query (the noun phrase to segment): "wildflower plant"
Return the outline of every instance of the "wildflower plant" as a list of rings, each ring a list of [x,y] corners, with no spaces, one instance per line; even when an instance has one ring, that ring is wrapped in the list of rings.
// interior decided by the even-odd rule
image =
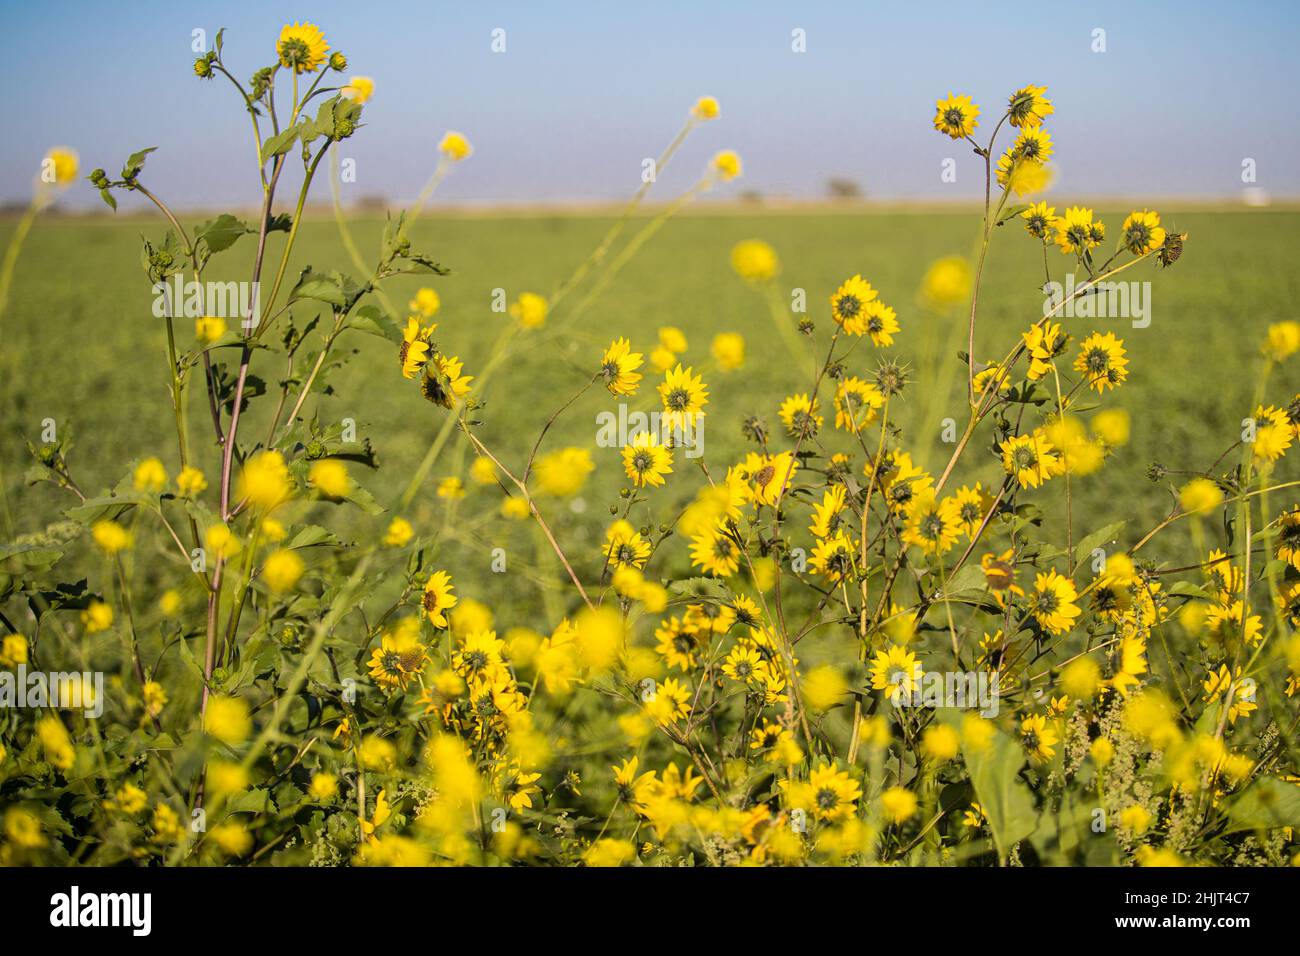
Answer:
[[[435,285],[448,268],[410,238],[430,194],[473,151],[464,133],[446,134],[433,175],[414,205],[389,217],[377,252],[364,255],[339,207],[336,145],[364,132],[365,107],[378,92],[314,24],[290,24],[246,81],[227,62],[223,33],[193,67],[197,80],[225,87],[248,117],[260,213],[252,221],[225,214],[188,228],[149,184],[150,148],[88,178],[111,207],[124,192],[148,199],[162,220],[142,244],[143,285],[243,268],[260,292],[255,311],[165,323],[175,444],[132,461],[112,488],[83,489],[70,435],[31,443],[30,481],[67,500],[66,520],[16,537],[0,551],[0,667],[108,671],[101,717],[48,705],[0,714],[0,862],[22,864],[451,864],[638,865],[1283,863],[1296,855],[1300,810],[1300,510],[1287,456],[1300,442],[1300,397],[1277,391],[1272,375],[1300,350],[1296,323],[1271,327],[1241,438],[1215,461],[1152,469],[1171,501],[1165,519],[1143,532],[1124,519],[1076,528],[1072,493],[1127,443],[1127,416],[1106,403],[1144,370],[1129,361],[1122,337],[1067,315],[1064,307],[1124,271],[1174,266],[1186,241],[1151,209],[1135,210],[1111,233],[1090,208],[1034,202],[1054,153],[1046,87],[1025,85],[994,110],[952,93],[936,102],[935,132],[969,143],[984,163],[986,188],[974,266],[952,257],[932,267],[918,302],[939,312],[967,308],[963,417],[942,470],[929,472],[900,407],[924,381],[906,356],[917,326],[898,290],[873,285],[869,265],[820,292],[810,315],[792,316],[773,284],[783,271],[775,247],[752,238],[730,252],[737,276],[757,291],[808,380],[748,418],[729,402],[725,374],[747,362],[743,335],[719,330],[707,368],[673,325],[642,342],[616,328],[581,360],[584,378],[575,394],[531,397],[552,412],[519,460],[503,454],[485,437],[493,375],[513,352],[581,322],[598,295],[679,208],[744,171],[735,152],[716,152],[689,190],[642,223],[634,219],[648,180],[584,262],[550,292],[517,291],[480,368],[449,344],[466,337]],[[382,502],[366,487],[383,450],[319,414],[318,400],[353,347],[391,355],[388,389],[420,397],[433,440],[402,494]],[[414,501],[432,495],[480,506],[471,527],[535,532],[537,596],[527,616],[501,620]],[[993,240],[1040,245],[1046,282],[1064,267],[1087,277],[1048,309],[1028,298],[1023,333],[1001,342],[978,324],[982,271]],[[618,448],[559,446],[552,428],[586,394],[654,409],[668,430],[641,429]],[[326,175],[351,273],[317,271],[294,256],[305,204]],[[561,519],[599,462],[626,477],[596,541]],[[742,429],[752,448],[731,461],[688,456],[672,435],[706,422]],[[704,96],[656,162],[661,171],[721,106]],[[1061,488],[1064,513],[1045,521],[1045,491]],[[89,553],[98,572],[83,581],[66,572]],[[407,275],[429,283],[408,299],[392,282]]]

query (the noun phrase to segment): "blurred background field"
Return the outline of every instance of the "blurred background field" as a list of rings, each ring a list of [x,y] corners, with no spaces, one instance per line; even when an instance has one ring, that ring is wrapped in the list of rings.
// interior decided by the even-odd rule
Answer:
[[[611,337],[625,335],[648,357],[660,326],[677,326],[689,341],[681,361],[702,371],[710,390],[704,459],[716,476],[748,449],[739,424],[757,414],[778,432],[780,399],[812,386],[813,351],[792,355],[762,296],[732,273],[729,252],[738,240],[760,237],[774,245],[783,264],[778,289],[804,288],[821,356],[831,326],[826,299],[842,279],[861,272],[897,310],[903,330],[890,350],[860,344],[846,364],[851,374],[867,374],[887,355],[908,363],[912,374],[901,415],[906,450],[936,473],[948,457],[938,424],[946,416],[965,423],[964,373],[955,353],[966,346],[963,305],[944,318],[922,307],[917,294],[926,268],[941,256],[970,254],[979,223],[977,210],[714,213],[703,209],[670,221],[575,323],[568,316],[590,283],[561,304],[542,329],[523,333],[484,391],[480,435],[508,464],[519,466],[548,416],[589,378]],[[1,338],[13,415],[1,431],[6,536],[41,530],[72,502],[49,486],[25,487],[26,441],[38,442],[43,418],[75,433],[71,469],[88,495],[108,489],[123,477],[125,461],[157,454],[175,475],[175,438],[166,388],[164,323],[152,316],[150,286],[139,264],[140,237],[161,238],[163,226],[150,219],[50,218],[37,223],[23,252]],[[1300,235],[1300,213],[1282,210],[1207,210],[1160,208],[1166,225],[1190,235],[1184,256],[1168,271],[1144,264],[1121,278],[1152,282],[1150,328],[1132,329],[1127,319],[1068,320],[1073,335],[1113,329],[1129,349],[1131,378],[1104,403],[1131,413],[1132,437],[1101,472],[1076,483],[1076,534],[1128,517],[1134,530],[1154,524],[1169,506],[1168,493],[1144,477],[1152,460],[1177,468],[1207,467],[1236,437],[1254,392],[1260,342],[1269,323],[1293,317],[1300,281],[1292,258]],[[552,292],[599,241],[612,219],[586,214],[467,216],[427,215],[414,230],[413,244],[454,271],[424,283],[405,277],[386,286],[400,309],[422,283],[434,286],[443,300],[435,338],[477,376],[508,317],[491,310],[492,290]],[[373,442],[381,468],[354,476],[386,507],[393,507],[445,418],[399,371],[394,346],[358,332],[341,340],[361,353],[316,400],[321,421],[356,419],[359,437]],[[463,593],[500,605],[536,606],[514,575],[489,574],[488,549],[504,545],[524,563],[551,558],[532,541],[535,529],[496,517],[501,492],[469,480],[470,453],[457,436],[443,451],[407,513],[421,529],[447,532],[437,564],[456,568]],[[588,577],[599,573],[596,543],[624,481],[618,449],[595,447],[597,412],[618,407],[604,389],[593,389],[557,422],[542,451],[570,444],[592,449],[596,469],[577,500],[549,503],[564,542],[590,540],[592,549],[574,560]],[[1001,356],[1041,310],[1042,259],[1037,245],[1013,222],[996,235],[981,297],[977,358]],[[352,271],[331,219],[305,221],[293,267]],[[197,376],[189,410],[198,463],[215,483],[218,457]],[[710,341],[719,332],[740,332],[748,347],[744,368],[724,374],[709,358]],[[667,487],[652,494],[685,503],[705,481],[696,464],[679,456]],[[206,278],[245,279],[252,242],[221,256]],[[962,481],[996,481],[999,467],[982,447],[957,474]],[[657,559],[665,576],[688,572],[687,543],[677,540]],[[354,220],[350,228],[366,256],[377,250],[382,220]],[[262,353],[252,371],[277,391],[283,359]],[[657,409],[656,376],[649,367],[632,409]],[[449,475],[464,479],[468,495],[458,502],[437,497],[436,486]],[[370,519],[345,511],[358,538],[383,528],[388,516]],[[1269,399],[1279,405],[1300,388],[1300,382],[1271,381]],[[1107,208],[1102,217],[1116,231],[1128,209]],[[7,243],[13,223],[0,223],[0,245]],[[241,440],[264,433],[264,425],[241,430]],[[1066,259],[1049,252],[1057,279]],[[189,323],[180,324],[182,342],[192,342]]]

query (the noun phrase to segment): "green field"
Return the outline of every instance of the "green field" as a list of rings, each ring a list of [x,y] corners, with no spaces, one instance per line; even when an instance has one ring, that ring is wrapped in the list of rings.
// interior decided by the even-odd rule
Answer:
[[[946,416],[965,422],[957,349],[965,349],[964,317],[937,318],[917,305],[917,289],[926,267],[939,256],[969,252],[979,223],[973,212],[716,215],[700,213],[671,221],[574,324],[563,304],[544,330],[526,334],[486,389],[480,434],[509,463],[519,465],[545,419],[589,377],[606,342],[621,333],[648,354],[659,325],[678,325],[690,340],[683,362],[705,368],[712,396],[705,436],[706,460],[716,474],[746,449],[739,422],[756,413],[777,428],[780,398],[811,386],[812,352],[791,356],[762,298],[733,275],[727,257],[735,241],[756,236],[773,243],[782,259],[781,289],[805,288],[821,352],[829,325],[825,298],[844,277],[860,272],[897,308],[903,332],[889,353],[912,365],[903,418],[913,456],[937,470],[948,457],[936,424]],[[139,264],[140,236],[162,237],[157,220],[49,219],[38,221],[23,251],[2,333],[6,407],[0,447],[8,518],[13,534],[40,530],[71,502],[49,486],[24,487],[25,440],[38,441],[42,419],[52,418],[77,434],[71,467],[87,494],[113,486],[133,459],[157,453],[173,474],[177,466],[161,322],[152,316],[149,284]],[[1153,282],[1151,327],[1132,330],[1127,320],[1072,320],[1069,331],[1115,330],[1130,351],[1130,380],[1107,400],[1133,416],[1132,442],[1080,490],[1075,512],[1082,530],[1125,517],[1150,526],[1167,508],[1167,495],[1144,477],[1153,459],[1175,468],[1205,467],[1235,438],[1254,389],[1259,345],[1268,323],[1293,317],[1300,281],[1291,259],[1300,233],[1300,212],[1161,211],[1167,225],[1191,235],[1180,263],[1166,271],[1143,265],[1123,277]],[[432,282],[443,298],[437,339],[477,375],[506,318],[490,310],[491,290],[551,292],[599,240],[611,220],[579,216],[483,218],[429,216],[416,227],[413,244],[454,270]],[[322,421],[352,417],[379,453],[380,471],[358,477],[385,506],[393,503],[427,449],[444,416],[399,375],[393,347],[360,333],[344,340],[361,354],[330,382],[334,393],[314,399]],[[982,359],[1002,354],[1041,311],[1042,264],[1037,244],[1011,225],[997,235],[984,284],[977,350]],[[471,485],[454,524],[433,489],[442,476],[465,473],[466,449],[454,442],[444,451],[410,513],[435,528],[440,522],[477,552],[513,530],[474,517],[495,506],[500,492]],[[556,522],[588,527],[592,541],[624,482],[616,450],[596,449],[596,471],[583,495],[584,513],[565,512]],[[350,269],[332,220],[305,222],[293,267]],[[607,394],[593,389],[561,419],[544,446],[594,445],[596,412],[615,405]],[[749,344],[745,368],[727,375],[711,368],[708,342],[719,331],[741,331]],[[200,465],[214,481],[218,464],[202,393],[196,387],[189,412]],[[488,576],[466,592],[496,602],[522,598],[512,575]],[[244,278],[252,241],[223,255],[206,278]],[[674,477],[657,495],[686,500],[703,478],[680,459]],[[958,477],[991,480],[997,469],[982,446]],[[261,352],[252,370],[276,390],[282,359]],[[354,222],[354,233],[368,256],[378,245],[380,221]],[[868,345],[855,350],[848,367],[861,375],[881,358]],[[261,401],[240,437],[261,437],[270,402]],[[658,403],[650,375],[632,407],[649,410]],[[405,303],[419,283],[406,277],[391,286],[394,302]],[[1275,404],[1289,398],[1298,383],[1272,380],[1269,395]],[[686,570],[684,545],[669,553],[670,567]],[[1125,210],[1108,210],[1103,217],[1116,231]],[[7,243],[13,223],[0,224],[0,244]],[[584,532],[566,527],[563,541]],[[1052,251],[1053,269],[1066,260]]]

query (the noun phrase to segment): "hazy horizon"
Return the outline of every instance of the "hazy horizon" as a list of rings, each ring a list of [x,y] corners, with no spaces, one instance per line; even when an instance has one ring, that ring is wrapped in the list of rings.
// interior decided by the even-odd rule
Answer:
[[[691,185],[717,149],[735,148],[745,163],[745,175],[712,194],[721,201],[751,193],[790,200],[821,199],[833,177],[851,182],[870,200],[975,200],[983,195],[983,162],[968,148],[932,130],[934,100],[950,91],[969,94],[993,118],[1019,85],[1046,84],[1057,111],[1047,123],[1057,150],[1055,200],[1150,196],[1237,200],[1247,186],[1278,199],[1300,196],[1300,125],[1295,104],[1279,95],[1300,86],[1300,66],[1290,57],[1300,33],[1300,9],[1282,2],[1224,6],[1207,3],[1093,4],[1086,10],[944,3],[875,9],[850,3],[661,4],[651,9],[570,3],[544,5],[391,3],[360,11],[353,3],[272,3],[215,14],[200,3],[135,2],[107,21],[86,1],[38,8],[4,1],[0,72],[15,97],[0,151],[0,204],[25,203],[42,154],[53,144],[76,148],[84,174],[97,165],[115,173],[132,150],[157,145],[146,180],[178,208],[245,206],[258,191],[248,120],[228,80],[194,78],[191,30],[205,29],[209,45],[225,25],[225,60],[241,80],[271,61],[281,24],[308,18],[350,59],[349,75],[373,76],[376,86],[361,132],[341,145],[341,156],[355,160],[358,181],[342,185],[345,205],[370,196],[395,204],[414,198],[436,162],[436,144],[447,128],[463,131],[476,151],[442,184],[438,205],[588,204],[618,201],[637,188],[643,159],[660,153],[700,94],[719,98],[722,116],[695,130],[649,196],[663,202]],[[94,190],[82,180],[61,198],[70,211],[99,204]],[[944,159],[956,160],[957,182],[940,179]],[[506,52],[492,53],[492,30],[505,30]],[[795,29],[805,31],[806,53],[790,49]],[[1241,180],[1244,161],[1254,160],[1255,183]],[[51,43],[58,45],[59,70],[48,70]],[[1105,52],[1094,52],[1096,29],[1105,30]]]

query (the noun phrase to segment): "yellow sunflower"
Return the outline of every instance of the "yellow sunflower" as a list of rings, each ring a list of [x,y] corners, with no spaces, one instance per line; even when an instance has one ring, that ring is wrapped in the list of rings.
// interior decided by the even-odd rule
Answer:
[[[808,529],[814,538],[823,539],[831,537],[840,531],[846,502],[846,488],[842,485],[835,485],[824,493],[822,502],[814,507],[812,520]]]
[[[1015,154],[1021,161],[1044,163],[1052,156],[1053,146],[1050,135],[1040,127],[1032,127],[1023,129],[1012,147]]]
[[[1054,231],[1054,225],[1056,221],[1055,207],[1050,206],[1045,201],[1031,204],[1020,214],[1025,223],[1026,232],[1039,239],[1045,239],[1050,231]]]
[[[1038,433],[1015,436],[1001,443],[1003,466],[1007,474],[1014,476],[1022,487],[1035,488],[1047,481],[1055,472],[1060,460],[1053,446]]]
[[[992,500],[983,490],[981,484],[977,482],[974,487],[962,486],[953,496],[960,530],[968,537],[974,537],[992,504]]]
[[[450,660],[453,671],[468,683],[479,681],[497,682],[509,677],[502,655],[505,644],[492,629],[466,633]]]
[[[1047,321],[1039,321],[1021,336],[1030,361],[1027,377],[1034,382],[1045,377],[1051,370],[1053,360],[1063,353],[1069,341],[1069,337],[1060,324]]]
[[[722,668],[723,674],[728,678],[743,684],[749,684],[755,680],[763,664],[763,659],[755,648],[737,643],[724,661]]]
[[[1228,709],[1228,721],[1235,725],[1239,717],[1248,715],[1257,709],[1256,703],[1250,699],[1248,687],[1242,680],[1242,668],[1238,666],[1234,677],[1227,664],[1222,664],[1218,671],[1210,670],[1207,679],[1201,684],[1204,692],[1203,700],[1207,703],[1214,703],[1224,696],[1230,701]]]
[[[600,376],[610,394],[630,396],[636,392],[642,375],[636,371],[643,363],[642,353],[633,353],[628,338],[618,338],[607,348],[602,359]]]
[[[277,54],[281,65],[298,73],[315,72],[325,61],[329,46],[319,28],[309,23],[297,23],[283,26],[277,45]]]
[[[689,685],[681,683],[675,678],[666,678],[656,686],[653,698],[645,702],[645,709],[648,715],[659,724],[669,724],[690,714],[691,691]]]
[[[1283,456],[1293,443],[1293,431],[1286,412],[1273,406],[1261,406],[1254,411],[1255,436],[1252,448],[1254,458],[1260,462],[1274,462]]]
[[[1160,219],[1157,212],[1149,210],[1132,211],[1122,225],[1122,243],[1135,256],[1157,251],[1164,243],[1167,233],[1160,225]]]
[[[434,355],[430,362],[426,365],[424,376],[421,381],[421,390],[427,400],[449,409],[470,393],[473,376],[462,375],[463,365],[457,357],[438,354]]]
[[[1047,87],[1028,85],[1016,91],[1010,98],[1007,113],[1008,120],[1013,127],[1022,128],[1039,126],[1047,116],[1054,113],[1054,105],[1044,96]]]
[[[688,672],[696,667],[698,653],[701,649],[700,639],[697,633],[682,625],[678,618],[674,616],[660,623],[655,630],[656,650],[664,659],[669,668],[676,668],[684,672]]]
[[[858,274],[843,282],[830,298],[833,319],[847,334],[860,335],[865,331],[864,316],[866,304],[877,297],[877,292]]]
[[[413,379],[422,371],[428,361],[430,347],[429,337],[436,326],[422,327],[418,319],[412,316],[408,320],[399,349],[399,360],[404,378]]]
[[[1092,334],[1081,343],[1079,354],[1074,364],[1075,370],[1083,374],[1090,388],[1102,394],[1107,388],[1115,388],[1127,378],[1128,373],[1126,368],[1128,361],[1122,340],[1109,332]]]
[[[1215,606],[1207,613],[1206,624],[1209,632],[1219,646],[1223,648],[1235,647],[1239,638],[1244,638],[1245,643],[1252,647],[1258,646],[1262,638],[1262,618],[1258,615],[1252,614],[1244,606],[1240,599],[1229,603],[1222,603]],[[1243,611],[1245,615],[1245,621],[1243,626]]]
[[[970,136],[978,125],[979,108],[968,95],[954,95],[950,92],[946,99],[941,99],[936,102],[936,114],[934,118],[934,126],[936,130],[945,134],[955,140]]]
[[[895,514],[904,514],[912,499],[933,487],[933,477],[913,463],[909,453],[904,451],[892,451],[885,454],[876,478],[878,485],[883,491],[890,508]],[[872,464],[869,460],[863,470],[869,479],[873,473]]]
[[[399,689],[404,691],[412,678],[424,665],[426,658],[425,650],[419,643],[415,634],[410,628],[398,628],[395,633],[385,633],[381,638],[381,645],[374,649],[369,664],[369,675],[385,690]]]
[[[900,644],[893,644],[888,649],[877,651],[870,665],[871,685],[874,690],[887,690],[902,696],[910,695],[919,687],[922,676],[922,667],[916,655]]]
[[[893,344],[893,337],[900,329],[895,310],[877,299],[865,304],[863,311],[862,328],[869,336],[874,344],[879,347],[887,347]]]
[[[704,405],[708,404],[708,391],[700,376],[693,375],[693,368],[684,369],[679,362],[674,369],[666,372],[665,379],[658,387],[664,410],[663,419],[670,428],[684,428],[693,426]]]
[[[875,420],[877,416],[877,410],[884,405],[884,398],[878,387],[873,383],[852,376],[839,381],[834,397],[834,405],[836,412],[835,427],[855,433]]]
[[[1282,514],[1279,520],[1277,554],[1278,559],[1287,562],[1298,571],[1300,571],[1300,506]]]
[[[428,579],[425,585],[422,600],[422,606],[430,621],[437,627],[448,627],[446,612],[458,603],[458,599],[453,592],[454,586],[448,573],[440,570],[433,573]]]
[[[818,412],[818,405],[806,393],[788,396],[779,408],[780,417],[791,437],[796,439],[816,435],[823,425],[823,418]]]
[[[786,490],[799,466],[799,461],[791,452],[786,451],[775,455],[750,454],[746,459],[741,470],[748,480],[750,497],[756,505],[774,505]]]
[[[1046,573],[1037,573],[1035,585],[1028,598],[1030,612],[1042,628],[1052,634],[1058,634],[1070,629],[1081,612],[1075,601],[1078,595],[1073,581],[1061,575],[1053,569]]]
[[[833,537],[817,541],[811,554],[808,559],[808,567],[833,584],[837,584],[844,579],[853,575],[855,567],[855,550],[852,540],[842,532],[837,532]]]
[[[956,499],[948,497],[938,500],[933,490],[927,490],[913,497],[907,508],[907,519],[901,538],[904,543],[919,547],[925,554],[944,553],[955,544],[961,529],[960,510]]]
[[[1104,238],[1104,225],[1093,220],[1093,210],[1082,207],[1067,207],[1065,215],[1055,220],[1052,227],[1056,230],[1055,243],[1065,255],[1070,253],[1081,254],[1099,245]]]
[[[1037,765],[1049,761],[1055,753],[1054,745],[1059,741],[1059,736],[1043,715],[1030,715],[1023,718],[1021,724],[1021,733],[1022,741],[1032,762]]]
[[[606,533],[606,540],[603,552],[611,569],[616,569],[625,566],[642,569],[650,554],[651,544],[626,520],[621,519],[611,524]]]
[[[974,376],[973,385],[976,396],[982,397],[991,390],[995,390],[999,394],[1004,394],[1010,391],[1011,385],[1009,370],[1001,368],[999,360],[990,360]]]
[[[516,765],[511,765],[500,773],[496,781],[499,792],[513,810],[518,811],[532,808],[532,796],[542,792],[535,782],[542,776],[536,772],[524,772]]]
[[[633,438],[631,443],[623,448],[622,455],[626,475],[636,487],[659,486],[664,484],[664,475],[672,472],[672,452],[662,444],[658,436],[650,432],[642,432]]]
[[[837,770],[832,764],[822,764],[811,772],[806,785],[794,784],[787,780],[781,782],[789,790],[798,787],[803,789],[811,804],[807,809],[811,809],[818,820],[833,821],[852,815],[862,792],[858,783],[845,771]]]
[[[739,570],[740,548],[721,525],[695,535],[692,539],[691,551],[692,565],[702,568],[707,574],[723,577],[730,577]]]

